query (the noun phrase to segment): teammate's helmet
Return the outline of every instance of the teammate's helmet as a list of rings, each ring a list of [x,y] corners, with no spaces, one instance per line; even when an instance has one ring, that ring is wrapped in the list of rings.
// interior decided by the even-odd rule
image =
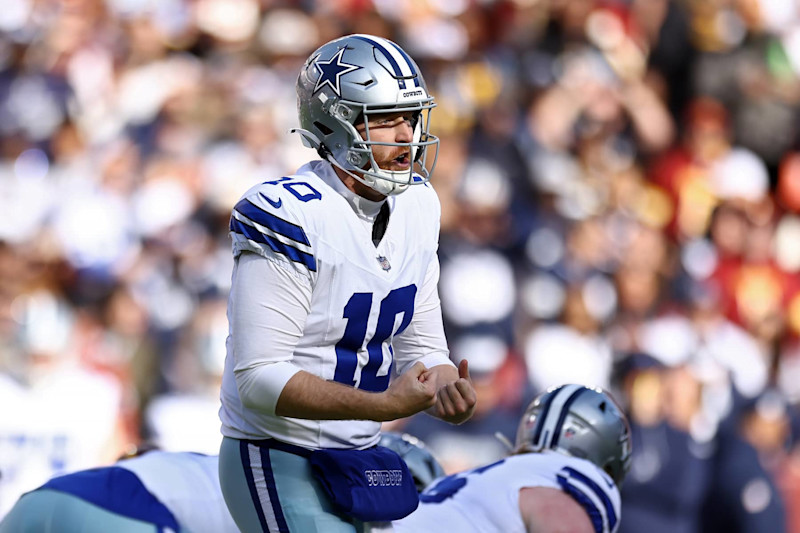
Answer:
[[[445,475],[444,470],[423,442],[417,438],[408,434],[402,434],[390,432],[383,432],[378,444],[391,449],[401,456],[406,463],[413,478],[418,492],[420,492],[437,478]]]
[[[534,452],[550,449],[573,456],[589,460],[608,473],[617,484],[621,484],[630,466],[631,452],[631,439],[628,421],[621,408],[609,393],[599,388],[589,388],[581,385],[570,384],[550,389],[533,400],[526,410],[519,425],[515,446],[515,453]]]
[[[438,145],[439,139],[429,133],[430,111],[435,105],[417,65],[398,45],[386,39],[369,35],[356,34],[330,41],[311,54],[302,68],[296,84],[298,113],[301,129],[292,130],[302,136],[305,145],[317,149],[320,156],[346,171],[373,189],[385,195],[398,194],[406,190],[409,185],[428,181],[435,165],[436,155],[428,169],[428,147]],[[379,143],[371,140],[368,127],[362,137],[355,126],[361,122],[366,126],[371,114],[416,111],[413,123],[414,133],[412,143]],[[379,168],[371,152],[374,145],[406,147],[413,163],[408,171],[390,171]],[[363,178],[353,173],[363,173]]]

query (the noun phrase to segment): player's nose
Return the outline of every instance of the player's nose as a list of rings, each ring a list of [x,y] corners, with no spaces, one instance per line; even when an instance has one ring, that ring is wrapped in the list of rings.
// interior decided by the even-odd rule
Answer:
[[[404,120],[395,127],[396,142],[403,142],[405,143],[413,141],[413,129],[409,120]]]

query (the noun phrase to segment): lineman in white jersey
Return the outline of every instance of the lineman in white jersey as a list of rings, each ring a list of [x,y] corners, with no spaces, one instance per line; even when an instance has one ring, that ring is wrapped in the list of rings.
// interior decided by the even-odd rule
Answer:
[[[222,387],[220,472],[223,494],[239,527],[244,531],[353,531],[361,527],[357,514],[347,515],[313,475],[307,456],[309,450],[372,450],[380,436],[380,423],[424,411],[456,424],[471,417],[476,400],[466,365],[452,365],[443,331],[437,288],[439,269],[437,256],[440,204],[428,181],[427,157],[439,140],[428,132],[430,110],[435,106],[415,63],[393,42],[368,35],[352,35],[326,43],[306,60],[297,82],[301,139],[324,159],[306,164],[294,174],[267,181],[246,192],[233,211],[230,224],[235,260],[228,310],[230,330]],[[399,516],[389,509],[376,513],[388,520]]]
[[[121,460],[111,466],[79,471],[52,479],[37,489],[23,495],[0,524],[0,533],[42,532],[57,533],[159,532],[232,533],[239,532],[228,511],[219,488],[218,457],[186,452],[149,451],[137,457]]]
[[[439,532],[443,523],[448,530],[461,532],[612,533],[618,529],[621,514],[619,487],[629,467],[631,449],[628,423],[620,408],[607,392],[578,385],[564,385],[540,395],[528,407],[519,427],[514,454],[495,463],[435,480],[422,494],[420,506],[415,512],[393,525],[396,532]]]

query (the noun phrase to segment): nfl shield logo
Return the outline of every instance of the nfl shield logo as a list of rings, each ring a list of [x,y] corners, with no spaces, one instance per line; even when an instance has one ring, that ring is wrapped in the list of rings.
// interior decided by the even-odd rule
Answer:
[[[377,259],[381,267],[384,271],[388,271],[392,268],[388,260],[385,256],[378,256]]]

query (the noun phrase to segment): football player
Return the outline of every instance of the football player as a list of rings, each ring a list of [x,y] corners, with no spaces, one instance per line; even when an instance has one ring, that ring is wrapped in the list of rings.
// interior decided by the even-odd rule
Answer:
[[[151,450],[135,457],[123,459],[111,466],[78,471],[52,479],[37,489],[23,495],[0,524],[0,533],[38,532],[61,533],[106,533],[110,532],[149,533],[156,531],[190,531],[196,533],[232,533],[239,532],[228,511],[219,488],[218,457],[188,452],[168,452]]]
[[[429,132],[429,115],[435,104],[416,64],[395,42],[368,35],[351,35],[328,42],[310,55],[301,70],[296,84],[300,137],[320,156],[289,176],[277,176],[248,190],[234,208],[230,222],[235,261],[228,310],[230,333],[222,386],[220,474],[223,492],[236,522],[243,531],[353,532],[365,515],[391,520],[409,509],[391,510],[395,498],[359,513],[349,511],[334,499],[344,491],[323,492],[331,483],[316,479],[310,457],[343,457],[329,451],[372,450],[366,454],[347,453],[345,461],[357,461],[377,451],[381,423],[425,410],[451,423],[461,423],[471,416],[476,400],[466,363],[457,367],[449,360],[437,291],[440,203],[429,182],[439,140]],[[383,454],[376,464],[358,468],[392,475],[370,479],[369,483],[409,483],[416,501],[413,481],[397,475],[392,458]]]
[[[378,445],[387,447],[398,453],[403,459],[408,467],[418,491],[421,492],[436,479],[445,475],[445,471],[439,462],[429,450],[424,442],[409,434],[383,431]]]
[[[629,467],[631,451],[630,431],[626,417],[611,395],[603,390],[572,384],[551,389],[537,397],[528,407],[520,423],[513,453],[500,461],[439,479],[422,493],[420,506],[414,513],[394,523],[394,532],[440,531],[445,523],[448,531],[471,532],[501,531],[508,533],[520,532],[613,533],[620,523],[620,497],[618,489]]]

